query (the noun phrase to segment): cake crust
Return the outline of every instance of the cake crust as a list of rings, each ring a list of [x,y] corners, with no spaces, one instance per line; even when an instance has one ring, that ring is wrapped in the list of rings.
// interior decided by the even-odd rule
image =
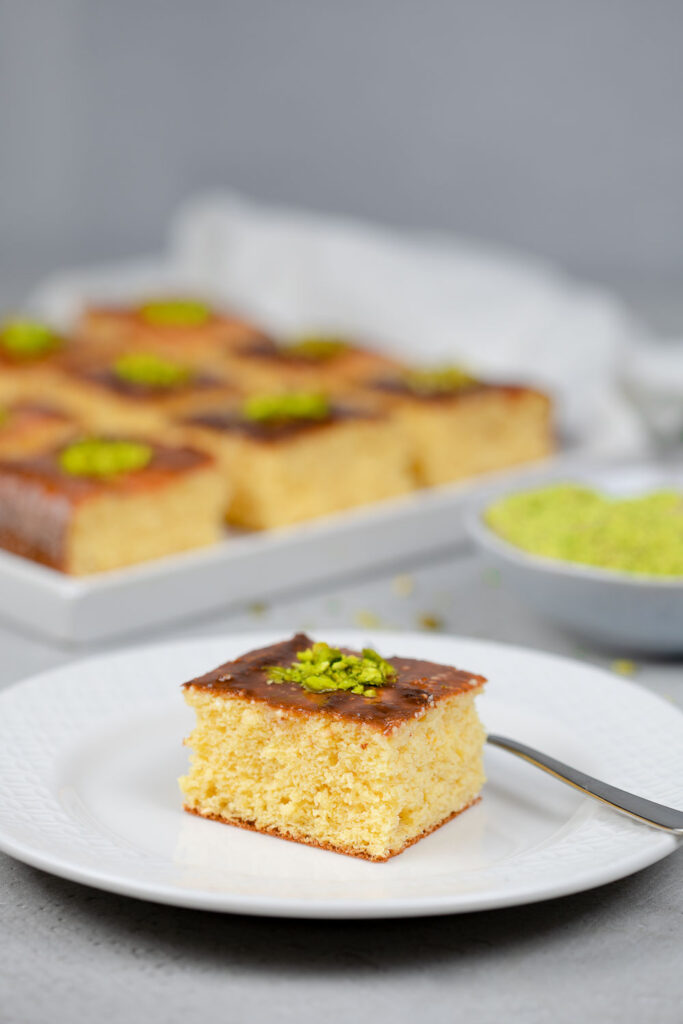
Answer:
[[[397,671],[391,686],[379,687],[375,698],[344,691],[312,693],[293,682],[268,683],[268,668],[277,665],[289,665],[295,660],[297,653],[310,647],[313,642],[307,635],[300,633],[288,640],[252,651],[184,684],[184,689],[195,688],[228,698],[237,697],[266,703],[272,707],[303,714],[323,714],[354,721],[387,733],[410,719],[418,717],[440,700],[480,689],[487,680],[482,676],[424,660],[396,657],[386,659]],[[353,654],[358,652],[343,650],[343,653]]]
[[[293,835],[286,830],[275,827],[258,827],[252,822],[237,818],[229,818],[209,813],[184,805],[184,810],[199,817],[292,842],[376,863],[386,863],[457,817],[481,801],[481,797],[477,796],[466,805],[449,814],[436,824],[407,840],[400,848],[393,850],[384,856],[374,856],[359,849],[354,849],[316,840],[311,837],[302,837]]]

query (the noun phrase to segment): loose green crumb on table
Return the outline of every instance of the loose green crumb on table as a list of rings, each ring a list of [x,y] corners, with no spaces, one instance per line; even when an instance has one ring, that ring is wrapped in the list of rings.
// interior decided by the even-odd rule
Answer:
[[[394,577],[392,584],[394,592],[399,596],[404,597],[408,597],[414,592],[415,586],[414,578],[410,575],[406,574],[401,574]]]
[[[637,670],[637,666],[633,661],[626,659],[616,659],[611,664],[611,669],[616,673],[623,676],[631,676],[635,674]]]

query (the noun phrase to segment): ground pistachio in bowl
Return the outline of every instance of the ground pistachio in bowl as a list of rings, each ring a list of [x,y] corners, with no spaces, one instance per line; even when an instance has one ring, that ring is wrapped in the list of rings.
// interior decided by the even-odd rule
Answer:
[[[510,494],[493,502],[483,512],[487,526],[507,542],[531,554],[594,568],[646,576],[683,577],[683,492],[675,489],[654,490],[634,497],[618,497],[604,494],[588,486],[571,483],[556,483],[532,490]]]

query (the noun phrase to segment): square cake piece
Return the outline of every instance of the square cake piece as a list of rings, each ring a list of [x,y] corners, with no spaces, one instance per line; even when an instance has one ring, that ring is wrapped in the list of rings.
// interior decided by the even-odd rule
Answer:
[[[226,516],[230,523],[252,529],[266,529],[302,521],[411,491],[414,485],[407,446],[388,415],[359,405],[341,404],[318,394],[293,393],[282,395],[253,395],[244,402],[202,412],[182,421],[190,443],[210,449],[219,460],[231,485],[231,499]]]
[[[0,405],[0,459],[21,458],[56,446],[79,432],[79,425],[70,415],[56,407],[43,402],[24,400],[19,400],[6,404]]]
[[[66,354],[71,348],[70,340],[44,322],[21,317],[7,319],[0,324],[0,402],[7,403],[17,399],[54,395],[54,370],[61,366]]]
[[[328,393],[348,391],[353,383],[377,375],[399,369],[401,364],[397,360],[364,345],[341,338],[329,336],[305,336],[289,341],[277,341],[266,335],[256,336],[233,347],[225,364],[246,393],[318,390]]]
[[[551,454],[555,446],[550,399],[545,394],[526,386],[479,381],[454,366],[432,370],[415,370],[380,377],[369,381],[366,386],[393,415],[411,449],[415,474],[420,485],[433,486],[543,458]]]
[[[81,575],[108,570],[215,542],[220,538],[226,498],[226,482],[210,454],[185,447],[173,447],[131,438],[91,438],[72,442],[29,458],[0,462],[0,547],[67,573]]]
[[[485,780],[482,757],[485,735],[474,704],[486,681],[482,676],[444,665],[402,657],[381,658],[373,649],[355,652],[334,649],[298,633],[292,639],[250,652],[184,684],[184,697],[196,713],[196,727],[186,741],[191,750],[189,773],[179,780],[186,810],[199,816],[377,862],[391,858],[475,803]]]
[[[171,417],[190,413],[237,395],[239,391],[217,370],[207,370],[151,352],[127,350],[104,360],[83,357],[82,353],[70,360],[62,369],[58,383],[59,399],[92,431],[137,433],[156,432],[163,429]]]
[[[226,353],[234,345],[259,334],[259,329],[247,320],[233,313],[219,309],[200,299],[177,296],[168,296],[128,305],[92,305],[84,310],[76,329],[77,336],[84,344],[103,350],[115,350],[124,347],[134,349],[140,348],[195,365],[210,366],[214,363],[221,363]]]

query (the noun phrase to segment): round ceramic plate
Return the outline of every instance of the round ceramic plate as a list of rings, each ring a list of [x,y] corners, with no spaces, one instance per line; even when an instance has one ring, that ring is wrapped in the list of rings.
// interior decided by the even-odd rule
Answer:
[[[628,875],[675,850],[675,839],[616,814],[498,749],[487,750],[488,781],[479,804],[386,864],[370,863],[200,819],[183,812],[176,779],[185,770],[187,754],[180,742],[192,727],[192,714],[182,701],[179,683],[247,650],[282,638],[281,634],[248,633],[126,650],[81,662],[32,678],[0,694],[0,847],[15,857],[49,872],[106,890],[180,906],[263,915],[332,918],[384,917],[451,913],[522,904],[583,890]],[[474,640],[411,634],[329,631],[323,639],[355,647],[371,643],[383,653],[427,658],[485,674],[491,681],[479,707],[486,728],[529,743],[614,784],[674,806],[683,806],[683,713],[635,685],[587,665],[523,649]]]

